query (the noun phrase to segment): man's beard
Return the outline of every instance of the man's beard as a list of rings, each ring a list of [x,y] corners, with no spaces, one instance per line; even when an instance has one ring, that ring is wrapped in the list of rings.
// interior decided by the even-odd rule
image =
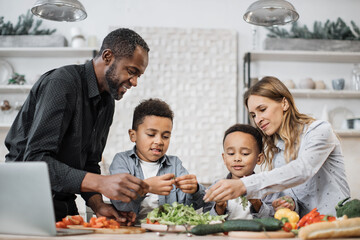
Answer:
[[[116,80],[116,75],[114,74],[115,70],[115,64],[114,62],[106,72],[105,75],[106,82],[107,82],[110,94],[115,100],[120,100],[123,96],[118,93],[118,91],[120,83],[119,84]]]

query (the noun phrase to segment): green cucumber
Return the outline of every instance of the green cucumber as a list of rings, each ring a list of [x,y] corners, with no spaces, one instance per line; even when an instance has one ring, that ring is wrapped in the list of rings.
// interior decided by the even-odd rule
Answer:
[[[191,229],[191,233],[197,235],[204,235],[209,234],[220,233],[224,232],[223,228],[223,224],[221,223],[217,224],[201,224],[196,226]]]
[[[266,231],[276,231],[281,229],[283,225],[282,221],[279,220],[274,218],[268,217],[270,218],[264,218],[254,219],[254,221],[261,223],[265,228]]]
[[[264,225],[256,221],[248,219],[239,219],[237,220],[229,220],[224,222],[223,224],[223,228],[225,232],[234,231],[263,231],[264,229]]]

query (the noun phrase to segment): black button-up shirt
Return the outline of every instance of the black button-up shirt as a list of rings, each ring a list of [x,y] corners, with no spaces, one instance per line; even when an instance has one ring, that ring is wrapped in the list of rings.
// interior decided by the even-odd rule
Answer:
[[[35,83],[14,122],[5,140],[5,144],[9,151],[6,157],[6,161],[43,161],[48,162],[52,191],[63,196],[72,197],[74,193],[80,193],[81,182],[87,172],[100,173],[99,165],[114,113],[114,99],[106,92],[100,94],[92,60],[83,65],[71,65],[52,70],[46,73]],[[83,195],[85,201],[94,194],[88,193]]]

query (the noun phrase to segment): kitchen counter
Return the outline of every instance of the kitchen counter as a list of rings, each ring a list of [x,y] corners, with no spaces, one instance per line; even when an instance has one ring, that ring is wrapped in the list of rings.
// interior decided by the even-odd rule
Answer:
[[[154,232],[147,232],[142,234],[96,234],[74,235],[70,236],[50,237],[29,236],[17,235],[6,235],[0,234],[0,239],[17,240],[29,239],[36,240],[59,239],[59,238],[63,239],[72,240],[86,240],[90,239],[99,240],[118,240],[116,239],[123,240],[139,240],[137,239],[146,240],[203,240],[207,239],[214,240],[230,240],[241,239],[239,238],[233,238],[223,235],[216,235],[196,236],[194,235],[190,237],[183,233],[179,234],[175,233],[167,233],[163,236],[159,236]],[[296,238],[291,238],[291,240],[296,240]],[[287,240],[283,238],[282,240]]]

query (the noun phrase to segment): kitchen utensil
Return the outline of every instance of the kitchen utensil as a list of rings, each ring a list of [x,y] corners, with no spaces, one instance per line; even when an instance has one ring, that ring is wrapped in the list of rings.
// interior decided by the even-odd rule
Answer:
[[[345,80],[342,78],[338,78],[340,79],[336,79],[332,80],[332,86],[334,90],[343,90],[345,85]]]
[[[290,232],[280,231],[267,231],[259,232],[241,231],[230,231],[228,234],[229,237],[239,238],[250,239],[258,239],[277,238],[294,238],[295,236],[294,234]]]
[[[4,60],[0,59],[0,84],[2,85],[6,85],[8,84],[8,80],[12,77],[13,73],[13,69],[11,65],[11,64]]]

